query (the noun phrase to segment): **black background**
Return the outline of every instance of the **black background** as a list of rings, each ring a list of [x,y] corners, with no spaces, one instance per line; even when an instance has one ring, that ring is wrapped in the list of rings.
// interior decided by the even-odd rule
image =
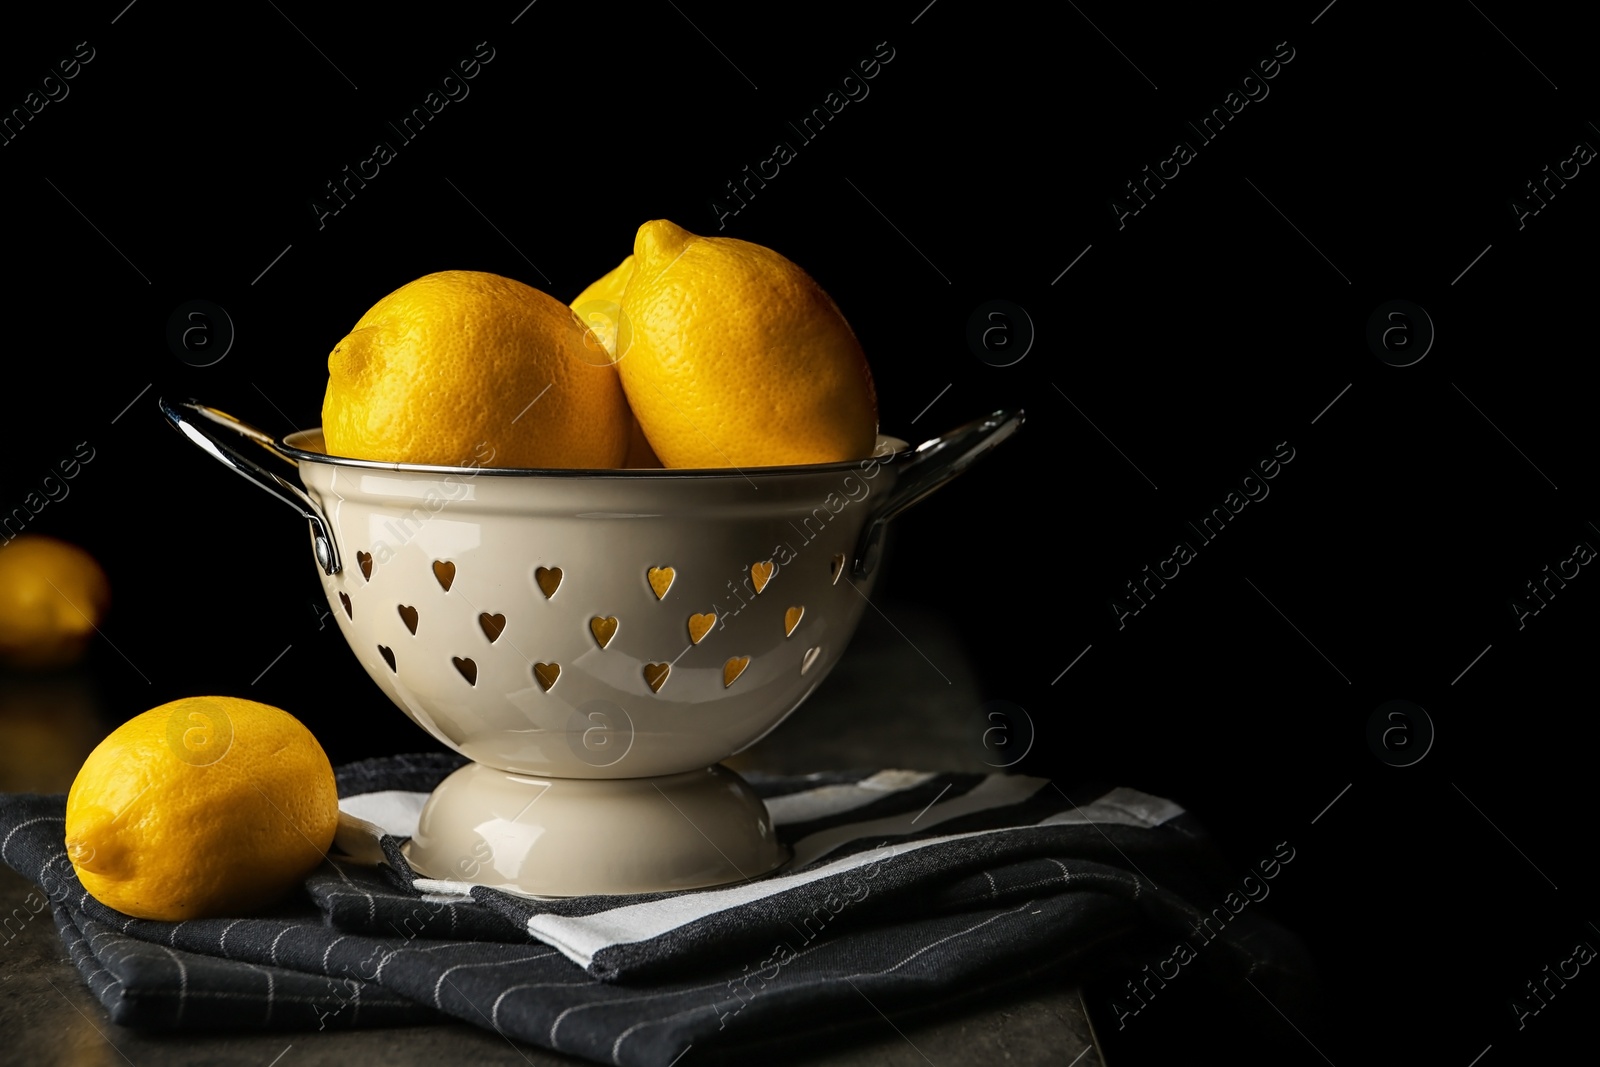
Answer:
[[[1587,166],[1520,228],[1511,201],[1581,141],[1600,145],[1589,42],[1568,15],[1462,2],[1411,12],[1354,0],[1261,8],[980,5],[951,0],[874,6],[536,5],[245,5],[239,9],[118,0],[8,20],[0,46],[0,107],[13,108],[84,40],[95,56],[0,154],[7,255],[6,423],[0,505],[9,512],[84,440],[95,457],[30,527],[89,547],[112,575],[117,601],[92,660],[97,685],[118,720],[180,696],[235,692],[296,710],[338,761],[431,745],[374,691],[328,624],[300,521],[184,443],[160,419],[156,397],[192,395],[278,434],[318,423],[329,348],[374,300],[414,277],[450,267],[500,272],[568,300],[629,252],[635,228],[651,217],[775,247],[813,273],[849,317],[873,363],[884,431],[917,441],[996,408],[1026,408],[1026,427],[977,469],[900,519],[879,599],[889,613],[938,613],[958,627],[982,673],[984,697],[1025,707],[1039,740],[1020,769],[1070,782],[1105,779],[1175,799],[1204,819],[1242,873],[1284,840],[1298,851],[1263,908],[1304,934],[1321,966],[1330,1005],[1314,1045],[1329,1061],[1528,1062],[1549,1056],[1596,1003],[1589,967],[1519,1031],[1511,999],[1583,939],[1600,946],[1587,807],[1594,749],[1595,579],[1586,568],[1521,629],[1510,602],[1526,582],[1600,538],[1592,456],[1595,179]],[[1121,628],[1111,601],[1283,441],[1295,451],[1270,488]],[[483,41],[495,57],[393,162],[320,226],[311,203]],[[1437,734],[1425,759],[1402,769],[1380,762],[1365,737],[1372,710],[1394,698],[1425,707]],[[193,298],[226,307],[237,335],[221,363],[189,367],[166,344],[168,315]],[[1395,298],[1425,307],[1438,335],[1422,362],[1395,368],[1367,345],[1368,315]],[[1020,363],[991,367],[967,345],[968,316],[994,298],[1025,307],[1037,335]],[[885,41],[894,56],[814,142],[801,145],[789,128]],[[1188,130],[1264,58],[1294,56],[1211,144]],[[1193,161],[1121,226],[1111,201],[1183,138],[1199,149]],[[712,200],[784,139],[798,155],[720,230]],[[1173,1029],[1197,1052],[1247,1046],[1250,1035],[1225,1016],[1162,1018],[1156,1001],[1146,1031]]]

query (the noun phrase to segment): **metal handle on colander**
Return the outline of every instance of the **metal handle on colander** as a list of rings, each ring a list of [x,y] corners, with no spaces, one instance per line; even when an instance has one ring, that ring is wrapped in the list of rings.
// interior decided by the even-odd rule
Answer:
[[[225,466],[291,507],[310,522],[316,559],[330,577],[342,569],[341,561],[327,521],[320,508],[300,487],[235,448],[234,443],[217,430],[225,430],[234,437],[250,441],[293,467],[296,461],[278,449],[275,441],[267,434],[217,409],[205,406],[194,400],[172,401],[161,398],[158,404],[171,424],[186,437]]]
[[[860,535],[855,555],[853,578],[864,579],[879,563],[884,531],[889,521],[967,469],[985,453],[1012,435],[1024,423],[1024,411],[1018,409],[997,411],[923,443],[898,465],[896,483],[886,498],[880,503]]]

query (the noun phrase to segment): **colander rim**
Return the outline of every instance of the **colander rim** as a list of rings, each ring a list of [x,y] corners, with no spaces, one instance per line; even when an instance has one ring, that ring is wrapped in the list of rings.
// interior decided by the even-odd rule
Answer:
[[[795,476],[847,472],[873,461],[890,464],[918,449],[904,439],[880,433],[872,455],[856,459],[823,463],[752,467],[691,468],[517,468],[413,464],[367,460],[335,456],[308,446],[313,442],[322,443],[322,427],[318,426],[288,434],[278,439],[276,447],[286,457],[298,462],[398,473],[508,477],[588,478],[615,479],[678,479],[747,478],[753,474],[761,476]]]

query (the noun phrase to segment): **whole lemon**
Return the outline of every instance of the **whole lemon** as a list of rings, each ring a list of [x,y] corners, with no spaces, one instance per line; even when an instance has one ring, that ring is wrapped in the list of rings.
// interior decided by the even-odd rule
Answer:
[[[621,301],[627,283],[633,272],[633,258],[630,254],[617,267],[590,285],[573,301],[572,308],[579,318],[589,329],[591,335],[605,351],[607,359],[613,362],[617,359],[619,346],[624,355],[631,345],[631,328],[621,312]],[[662,468],[662,463],[654,452],[637,419],[630,410],[630,426],[628,450],[621,464],[625,468]]]
[[[630,412],[617,373],[597,341],[569,308],[545,293],[514,280],[483,272],[444,271],[419,278],[379,300],[334,347],[328,359],[329,379],[322,412],[324,440],[330,454],[377,461],[458,466],[573,468],[614,468],[627,452]]]
[[[104,570],[87,550],[51,537],[23,533],[0,549],[0,661],[15,667],[48,669],[68,665],[80,658],[110,604],[110,586]]]
[[[631,406],[656,454],[668,468],[785,465],[859,459],[871,453],[877,434],[876,394],[865,354],[837,305],[802,268],[770,248],[737,239],[699,237],[664,219],[641,225],[635,237],[632,270],[621,301],[617,366]],[[626,349],[620,343],[622,324],[629,333]]]
[[[321,862],[334,838],[339,813],[335,777],[326,755],[311,732],[290,714],[272,706],[233,697],[186,697],[139,714],[108,735],[88,756],[68,793],[65,829],[66,852],[86,890],[105,906],[134,917],[167,921],[254,913],[278,902]]]

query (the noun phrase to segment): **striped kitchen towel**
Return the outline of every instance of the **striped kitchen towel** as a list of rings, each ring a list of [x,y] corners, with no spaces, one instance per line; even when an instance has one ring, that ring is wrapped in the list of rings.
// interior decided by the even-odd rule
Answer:
[[[133,919],[104,907],[82,890],[63,851],[64,796],[0,795],[0,859],[39,885],[51,906],[67,952],[114,1022],[135,1027],[319,1029],[395,1025],[455,1017],[514,1038],[604,1063],[666,1066],[688,1049],[744,1057],[772,1042],[918,1010],[1047,973],[1087,977],[1108,952],[1190,936],[1209,922],[1229,885],[1229,871],[1193,818],[1171,802],[1125,788],[1073,790],[1033,777],[873,770],[785,777],[744,775],[765,801],[793,860],[764,878],[713,889],[639,895],[548,899],[419,878],[399,854],[429,790],[463,761],[438,754],[375,759],[339,769],[343,825],[334,856],[307,880],[305,896],[266,916],[167,923]],[[1231,917],[1200,962],[1217,979],[1242,977],[1279,1003],[1300,1003],[1309,989],[1309,964],[1297,938],[1248,908]]]

